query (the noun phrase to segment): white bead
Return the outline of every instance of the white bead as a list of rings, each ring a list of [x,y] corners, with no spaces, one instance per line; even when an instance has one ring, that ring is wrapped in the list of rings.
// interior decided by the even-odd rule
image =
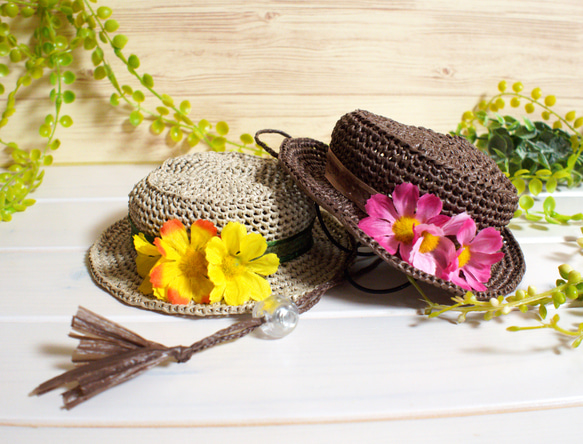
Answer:
[[[299,320],[299,312],[297,306],[287,297],[276,295],[271,295],[270,297],[256,304],[253,310],[253,317],[258,318],[265,318],[265,322],[259,327],[268,338],[278,339],[283,337],[292,332]]]

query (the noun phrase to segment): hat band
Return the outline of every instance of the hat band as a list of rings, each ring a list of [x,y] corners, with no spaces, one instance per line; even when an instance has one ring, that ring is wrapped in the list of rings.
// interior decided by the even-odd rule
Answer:
[[[268,241],[265,254],[274,253],[278,256],[280,263],[290,261],[302,255],[311,249],[313,245],[312,229],[313,229],[314,220],[312,220],[308,226],[303,230],[294,235],[280,240]],[[132,237],[135,235],[143,234],[147,241],[153,244],[156,237],[139,231],[130,216],[128,216],[131,229]]]
[[[325,171],[325,177],[334,188],[359,207],[362,211],[366,213],[365,204],[372,195],[380,193],[365,183],[348,170],[329,148],[326,155],[327,159]]]

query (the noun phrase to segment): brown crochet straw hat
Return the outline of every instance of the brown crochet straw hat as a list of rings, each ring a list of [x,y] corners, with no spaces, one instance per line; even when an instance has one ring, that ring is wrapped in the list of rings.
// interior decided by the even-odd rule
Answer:
[[[230,221],[239,222],[245,225],[248,231],[260,233],[268,243],[268,252],[275,252],[281,260],[278,271],[267,278],[273,293],[287,296],[295,302],[304,295],[319,288],[329,288],[330,283],[338,279],[347,265],[348,254],[335,247],[326,237],[319,224],[313,224],[316,216],[314,205],[297,187],[293,181],[279,166],[276,160],[236,153],[205,152],[170,159],[138,183],[129,195],[129,216],[109,227],[89,250],[89,264],[93,277],[98,284],[120,300],[130,305],[164,313],[192,316],[225,315],[251,313],[256,302],[250,301],[242,305],[228,305],[223,302],[211,304],[191,302],[187,305],[172,304],[142,293],[139,288],[143,278],[138,275],[132,235],[140,232],[151,238],[159,236],[161,226],[170,219],[178,219],[188,228],[198,219],[210,220],[220,230]],[[351,242],[345,229],[332,221],[332,228],[347,247]],[[328,221],[334,220],[327,214]]]
[[[358,227],[359,221],[365,217],[364,204],[372,194],[379,193],[390,195],[397,185],[408,182],[418,186],[421,195],[430,193],[439,197],[443,203],[443,214],[450,216],[466,212],[474,219],[478,230],[488,227],[495,227],[502,234],[504,259],[492,266],[491,279],[486,283],[487,291],[475,293],[480,300],[511,293],[520,282],[525,270],[524,258],[518,243],[506,226],[512,218],[517,207],[518,197],[515,188],[490,157],[481,152],[463,138],[440,134],[428,129],[405,125],[363,110],[358,110],[342,116],[333,130],[330,146],[309,138],[287,138],[282,142],[279,152],[279,159],[284,168],[294,179],[299,187],[317,203],[337,218],[360,243],[371,248],[375,253],[395,268],[419,281],[426,282],[455,295],[462,295],[467,291],[454,284],[421,271],[402,260],[399,256],[390,254]]]

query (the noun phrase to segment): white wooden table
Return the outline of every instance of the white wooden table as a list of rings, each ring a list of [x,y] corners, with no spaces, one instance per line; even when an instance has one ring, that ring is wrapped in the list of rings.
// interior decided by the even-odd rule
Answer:
[[[85,252],[101,231],[126,213],[127,194],[135,183],[149,172],[153,165],[49,167],[35,207],[0,226],[0,274],[2,281],[0,340],[0,436],[5,443],[80,441],[84,443],[121,442],[262,442],[485,442],[558,442],[580,435],[579,419],[583,413],[583,350],[573,350],[550,330],[508,333],[508,325],[536,325],[535,317],[514,313],[502,319],[457,325],[442,319],[429,320],[419,312],[419,296],[411,289],[392,296],[371,296],[344,285],[331,290],[317,306],[303,316],[295,332],[284,339],[269,341],[252,335],[201,353],[185,364],[158,367],[69,411],[63,410],[58,392],[32,398],[27,394],[40,383],[71,367],[70,356],[78,341],[68,338],[70,319],[80,305],[122,324],[147,338],[170,345],[189,344],[235,321],[231,319],[180,319],[125,306],[93,284],[86,267]],[[564,261],[583,271],[583,256],[573,240],[581,234],[579,225],[552,227],[543,232],[519,221],[512,224],[527,259],[527,273],[523,284],[549,288],[558,275],[556,267]],[[570,213],[582,210],[583,189],[557,193],[558,209]],[[565,326],[582,321],[583,309],[560,310]],[[382,286],[380,272],[370,280]]]

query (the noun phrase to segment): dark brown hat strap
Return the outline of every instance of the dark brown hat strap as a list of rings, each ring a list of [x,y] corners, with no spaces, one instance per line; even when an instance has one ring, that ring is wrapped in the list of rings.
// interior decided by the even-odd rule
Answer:
[[[325,171],[325,177],[335,189],[344,195],[348,199],[359,207],[362,211],[366,213],[365,205],[371,195],[380,193],[355,176],[352,172],[348,170],[330,149],[327,150],[327,159]]]
[[[283,136],[286,138],[291,138],[291,136],[283,131],[279,130],[271,129],[264,129],[256,132],[254,138],[257,145],[258,145],[273,157],[277,159],[279,154],[259,138],[260,134],[278,134]]]

